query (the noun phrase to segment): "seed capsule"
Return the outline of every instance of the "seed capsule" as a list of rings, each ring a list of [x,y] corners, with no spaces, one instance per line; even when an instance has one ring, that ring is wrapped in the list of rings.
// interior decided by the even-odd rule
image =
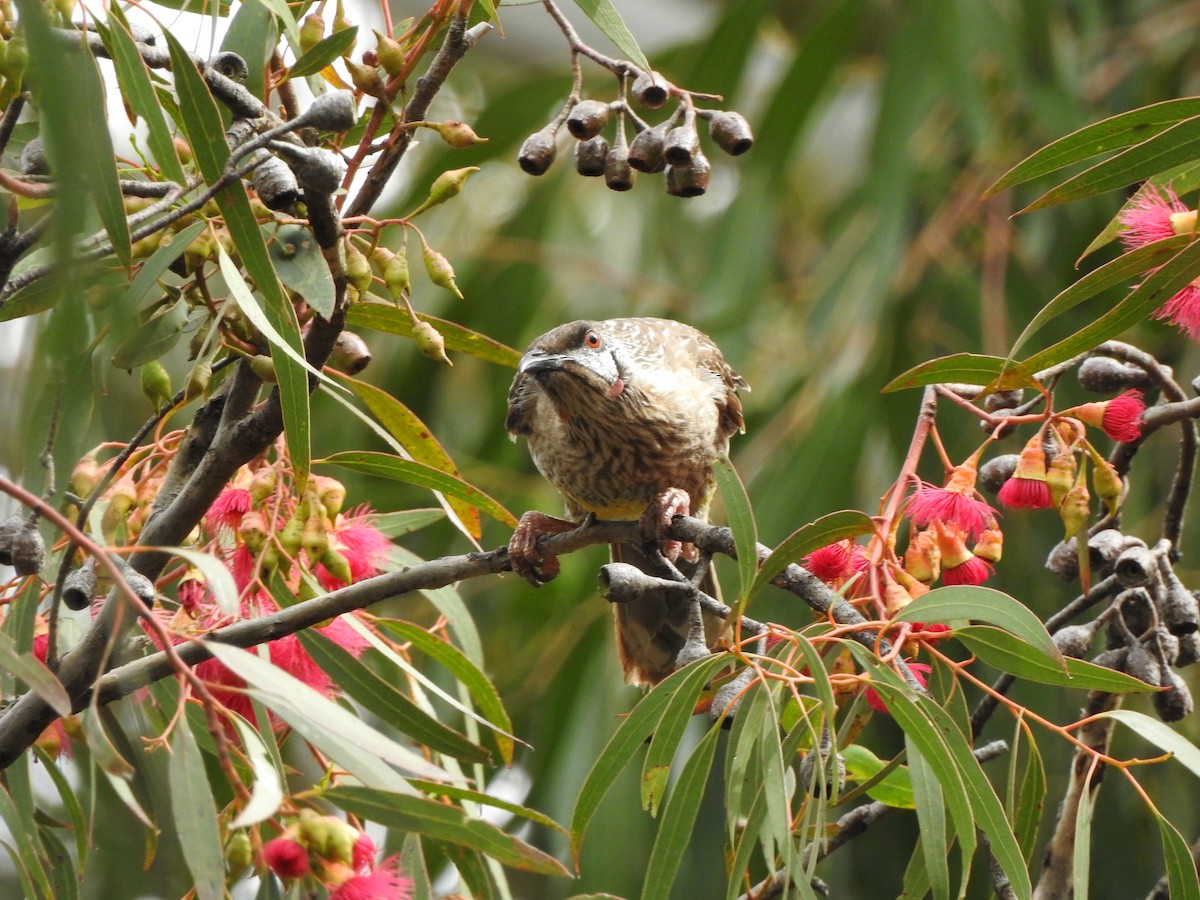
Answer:
[[[545,173],[554,161],[556,154],[556,137],[557,127],[552,124],[526,138],[519,151],[518,162],[523,171],[530,175],[539,176]]]
[[[698,152],[693,156],[691,164],[684,166],[668,166],[667,171],[667,192],[672,195],[687,198],[698,196],[706,192],[711,172],[711,166],[702,153]]]
[[[596,177],[605,175],[605,166],[609,148],[608,140],[602,136],[597,136],[590,139],[581,141],[576,145],[575,154],[575,164],[577,172],[581,175],[588,177]]]
[[[669,92],[666,81],[658,72],[640,72],[634,81],[630,89],[632,94],[642,106],[648,109],[659,109],[666,103],[669,97]]]
[[[731,156],[738,156],[748,151],[753,146],[753,138],[749,124],[744,117],[735,112],[718,112],[709,117],[709,127],[710,135],[718,147]]]
[[[609,107],[607,103],[595,100],[584,100],[577,103],[571,110],[566,123],[568,129],[573,136],[582,141],[595,137],[607,124],[609,116]]]
[[[664,158],[669,165],[681,167],[690,165],[694,156],[700,153],[698,133],[693,125],[689,123],[672,128],[666,135],[664,141]]]
[[[629,164],[636,170],[648,173],[662,172],[666,165],[664,154],[664,138],[666,131],[666,122],[653,128],[646,129],[637,134],[630,144],[628,156]]]

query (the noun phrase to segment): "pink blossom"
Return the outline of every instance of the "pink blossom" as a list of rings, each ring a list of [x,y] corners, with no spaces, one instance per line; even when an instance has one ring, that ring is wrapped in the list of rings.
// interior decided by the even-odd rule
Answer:
[[[944,566],[941,574],[943,583],[948,586],[959,585],[980,585],[992,574],[992,566],[984,560],[972,555],[956,565],[950,566]]]
[[[379,867],[365,874],[358,874],[346,880],[330,893],[331,900],[411,900],[412,880],[400,871],[398,857],[393,856],[382,862]]]
[[[1165,188],[1165,196],[1154,186],[1148,184],[1143,186],[1120,213],[1117,220],[1124,228],[1120,235],[1121,242],[1129,249],[1136,249],[1151,243],[1171,237],[1176,234],[1171,222],[1171,214],[1187,212],[1187,208],[1171,188]]]
[[[1141,437],[1142,416],[1145,410],[1145,404],[1142,399],[1142,392],[1135,390],[1129,390],[1105,404],[1101,426],[1108,437],[1121,442],[1135,441]]]
[[[345,558],[349,566],[353,584],[380,573],[378,568],[384,561],[391,544],[387,536],[372,525],[372,516],[361,507],[349,516],[339,516],[330,535],[330,547],[339,551]],[[326,590],[333,590],[345,586],[345,582],[335,576],[323,565],[317,565],[316,572],[317,579]]]
[[[1153,315],[1155,319],[1164,319],[1179,328],[1193,340],[1200,340],[1200,286],[1193,281],[1177,293],[1159,308]]]
[[[352,851],[352,867],[356,872],[369,871],[374,867],[375,857],[377,848],[372,838],[365,831],[359,833]]]
[[[803,558],[804,567],[821,581],[828,583],[839,582],[851,576],[854,572],[851,559],[851,545],[849,541],[843,540],[818,549]]]
[[[936,519],[965,531],[973,539],[977,539],[987,528],[996,515],[996,511],[987,503],[967,493],[937,486],[928,482],[923,482],[910,501],[907,513],[915,525],[925,527]]]
[[[236,530],[246,512],[250,510],[252,499],[249,490],[235,487],[226,489],[216,498],[206,514],[206,520],[220,528]]]
[[[304,877],[311,870],[306,848],[293,838],[288,836],[281,836],[268,841],[263,848],[264,859],[269,869],[279,877],[292,879]]]
[[[1049,486],[1045,478],[1037,479],[1014,476],[1005,481],[998,494],[998,498],[1002,504],[1010,508],[1031,509],[1040,509],[1049,508],[1053,505]]]

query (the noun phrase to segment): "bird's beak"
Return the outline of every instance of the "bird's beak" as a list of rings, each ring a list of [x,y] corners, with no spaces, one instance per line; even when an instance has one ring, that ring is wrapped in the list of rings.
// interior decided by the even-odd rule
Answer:
[[[528,372],[536,372],[555,371],[561,369],[569,357],[559,354],[549,354],[541,350],[530,350],[521,359],[518,366],[518,374],[524,374]]]

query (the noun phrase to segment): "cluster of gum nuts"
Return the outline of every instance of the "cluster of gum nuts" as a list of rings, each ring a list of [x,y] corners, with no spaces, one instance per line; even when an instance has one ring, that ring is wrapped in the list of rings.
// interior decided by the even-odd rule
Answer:
[[[547,171],[556,157],[557,134],[563,124],[577,141],[574,154],[576,171],[582,176],[603,177],[611,190],[626,191],[633,187],[637,171],[648,173],[665,172],[667,193],[682,197],[700,196],[707,190],[712,166],[701,149],[697,120],[706,122],[712,142],[728,155],[737,156],[751,149],[753,137],[748,121],[737,112],[695,108],[690,93],[673,87],[658,73],[637,72],[626,92],[626,76],[619,76],[619,96],[611,102],[580,98],[576,90],[556,118],[524,141],[519,153],[518,163],[527,174],[540,175]],[[658,125],[650,126],[632,108],[626,98],[629,93],[644,109],[661,109],[674,94],[681,99],[673,114]],[[614,123],[611,140],[603,134],[610,122]],[[629,125],[635,134],[631,142],[627,136]]]

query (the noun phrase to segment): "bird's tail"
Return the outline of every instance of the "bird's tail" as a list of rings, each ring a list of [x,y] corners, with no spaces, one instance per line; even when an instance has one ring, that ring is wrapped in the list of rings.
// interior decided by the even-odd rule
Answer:
[[[626,682],[630,684],[654,685],[677,669],[676,657],[688,638],[690,618],[689,602],[677,593],[650,590],[634,600],[613,603],[618,650]],[[660,575],[651,559],[635,544],[610,545],[612,561],[630,564],[651,575]],[[712,649],[725,628],[725,621],[705,611],[704,620],[706,643]],[[719,591],[711,568],[705,575],[699,587],[701,591],[719,600]],[[681,558],[675,564],[685,576],[692,577],[697,565]]]

